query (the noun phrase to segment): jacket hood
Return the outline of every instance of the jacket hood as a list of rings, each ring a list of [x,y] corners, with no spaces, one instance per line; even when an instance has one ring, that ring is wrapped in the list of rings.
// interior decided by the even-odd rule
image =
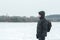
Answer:
[[[40,19],[44,19],[45,17],[45,12],[44,11],[40,11],[39,14],[40,15],[41,15]]]

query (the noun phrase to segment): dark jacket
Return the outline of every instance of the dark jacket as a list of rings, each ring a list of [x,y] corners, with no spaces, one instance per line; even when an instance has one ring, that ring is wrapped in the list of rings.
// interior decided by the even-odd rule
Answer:
[[[39,38],[43,36],[45,36],[43,37],[47,36],[47,24],[48,26],[47,21],[45,18],[45,14],[40,12],[39,14],[42,16],[40,17],[37,25],[37,32],[36,37]]]

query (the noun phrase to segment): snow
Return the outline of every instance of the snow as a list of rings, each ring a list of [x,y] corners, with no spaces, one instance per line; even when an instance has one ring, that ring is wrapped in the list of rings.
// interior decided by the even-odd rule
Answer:
[[[33,23],[35,22],[31,23],[0,23],[0,40],[38,40],[36,37],[36,31],[37,23]],[[48,32],[46,39],[47,40],[60,40],[60,22],[52,22],[52,27],[50,32]]]

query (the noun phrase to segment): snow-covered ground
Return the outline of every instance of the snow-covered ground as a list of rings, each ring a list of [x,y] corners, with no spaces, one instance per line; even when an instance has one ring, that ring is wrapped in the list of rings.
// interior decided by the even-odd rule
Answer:
[[[36,38],[36,29],[37,23],[0,23],[0,40],[39,40],[37,39]],[[60,22],[52,22],[52,27],[51,31],[47,34],[46,40],[60,40]]]

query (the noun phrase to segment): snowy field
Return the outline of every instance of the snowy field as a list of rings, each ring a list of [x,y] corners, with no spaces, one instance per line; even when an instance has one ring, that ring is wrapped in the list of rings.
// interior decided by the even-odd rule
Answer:
[[[39,40],[37,39],[36,38],[36,29],[37,23],[0,23],[0,40]],[[46,40],[60,40],[60,22],[52,22],[52,27],[51,31],[47,34]]]

